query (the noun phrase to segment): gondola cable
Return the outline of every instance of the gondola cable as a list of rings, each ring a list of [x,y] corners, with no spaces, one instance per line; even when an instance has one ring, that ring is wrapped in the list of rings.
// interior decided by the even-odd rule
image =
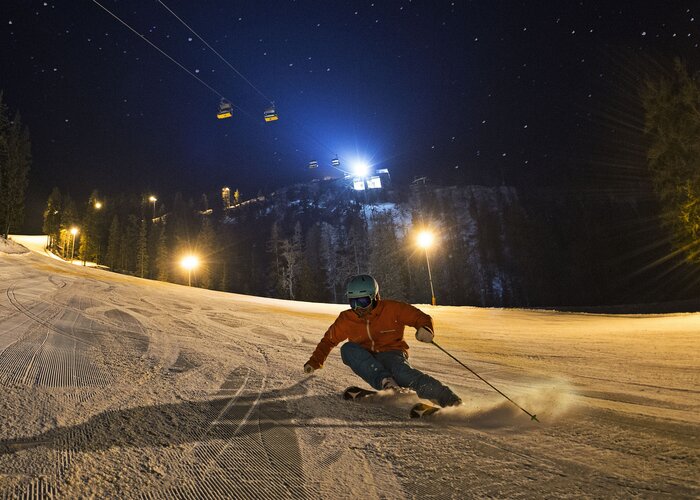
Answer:
[[[276,121],[278,117],[275,109],[274,102],[261,91],[213,47],[183,19],[179,16],[161,0],[157,0],[160,5],[164,8],[215,54],[254,90],[266,100],[270,102],[270,107],[265,110],[264,116],[265,122]],[[308,132],[303,132],[309,137],[328,151],[333,151],[330,147]],[[336,154],[334,159],[331,162],[331,167],[345,174],[349,173],[339,167],[340,163]],[[298,129],[303,131],[304,127],[293,119],[292,121],[298,125]],[[318,162],[312,161],[310,165]],[[309,168],[315,168],[310,166]]]
[[[228,66],[241,78],[254,90],[274,107],[274,102],[262,92],[248,79],[226,59],[217,51],[192,28],[180,17],[173,11],[161,0],[157,0],[162,6],[182,24],[204,44],[208,48],[215,54]]]
[[[212,92],[221,98],[222,102],[238,109],[251,118],[253,117],[238,106],[233,104],[220,92],[204,81],[189,70],[183,65],[155,44],[117,15],[105,7],[97,0],[91,0],[98,6],[123,25],[150,45],[160,53],[207,88]],[[255,90],[265,99],[270,100],[260,91],[203,39],[161,1],[158,0],[164,7],[204,43],[208,47],[215,53]],[[312,134],[305,132],[302,124],[292,120],[299,125],[299,129],[310,138],[329,151],[333,150]],[[331,167],[345,174],[349,173],[342,169],[333,161]],[[221,104],[219,110],[221,114]],[[337,160],[337,154],[335,159]]]
[[[97,5],[146,42],[167,58],[202,84],[222,99],[226,99],[224,95],[215,89],[198,77],[184,66],[165,52],[143,35],[115,14],[101,4],[96,0],[91,0]]]

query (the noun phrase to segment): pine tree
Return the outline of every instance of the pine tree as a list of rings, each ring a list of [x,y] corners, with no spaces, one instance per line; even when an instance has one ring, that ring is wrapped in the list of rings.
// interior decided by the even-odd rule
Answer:
[[[353,224],[349,229],[347,233],[342,250],[342,255],[339,267],[345,277],[359,274],[367,269],[368,265],[367,261],[368,253],[363,240],[362,233],[366,231],[364,227]]]
[[[138,237],[136,259],[136,272],[139,277],[143,278],[147,276],[148,272],[148,244],[147,223],[145,218],[142,218],[140,222]]]
[[[170,278],[170,257],[167,240],[166,224],[162,222],[159,232],[155,265],[156,265],[156,279],[162,281],[168,281]]]
[[[100,232],[101,226],[102,212],[101,205],[98,205],[99,199],[97,190],[93,190],[85,207],[85,215],[81,227],[80,259],[85,263],[86,261],[99,262],[99,250],[101,247],[101,236]]]
[[[340,286],[343,282],[343,276],[340,275],[340,265],[338,253],[339,249],[339,239],[337,230],[329,223],[323,222],[321,225],[320,250],[321,264],[325,271],[326,287],[331,293],[331,298],[334,303],[338,303],[339,299],[338,291]]]
[[[106,216],[105,212],[104,201],[100,198],[97,190],[93,190],[89,198],[88,213],[88,219],[90,223],[91,235],[87,248],[88,252],[88,258],[99,265],[103,259],[105,231],[105,224]]]
[[[681,187],[681,201],[679,209],[679,215],[683,229],[683,239],[689,243],[685,248],[687,259],[693,262],[700,263],[700,183],[688,180]]]
[[[119,257],[118,259],[120,268],[125,271],[131,273],[136,273],[136,259],[138,251],[140,226],[141,219],[134,214],[128,214],[126,224],[122,224],[122,230],[120,236]]]
[[[16,113],[13,121],[9,122],[6,114],[7,110],[2,101],[2,94],[0,94],[0,233],[6,238],[12,228],[22,223],[24,216],[24,206],[26,190],[28,183],[28,175],[31,164],[31,145],[27,129],[23,128],[20,115]]]
[[[266,249],[272,258],[272,264],[270,267],[270,280],[272,284],[272,296],[283,296],[285,288],[284,267],[282,261],[282,249],[283,241],[280,237],[279,225],[276,220],[272,223],[270,237],[266,244]]]
[[[700,263],[700,235],[698,231],[700,224],[700,210],[697,205],[700,194],[700,75],[690,75],[682,62],[676,59],[674,76],[654,81],[648,79],[641,96],[645,111],[645,130],[651,138],[651,145],[647,156],[654,186],[662,205],[662,216],[672,230],[676,247],[692,262]]]
[[[287,240],[282,240],[281,253],[285,263],[282,274],[284,286],[289,299],[294,300],[301,269],[302,253],[303,244],[302,235],[301,223],[297,221],[294,228],[294,233],[292,238]]]
[[[62,199],[60,191],[57,187],[54,187],[47,201],[47,205],[43,215],[43,223],[42,230],[48,237],[48,248],[53,251],[57,248],[58,243],[60,236],[60,219],[62,208]]]
[[[209,289],[213,288],[212,271],[215,264],[216,243],[216,236],[209,217],[205,216],[202,221],[200,232],[197,239],[197,250],[200,256],[200,265],[198,269],[198,286]]]
[[[7,108],[3,100],[3,94],[0,90],[0,200],[10,197],[8,185],[10,175],[8,171],[9,166],[8,161],[9,156],[8,149],[8,145],[10,130],[10,125]],[[0,206],[0,236],[2,233],[2,224],[5,207],[4,202]]]
[[[385,297],[390,297],[397,300],[406,300],[405,282],[403,272],[405,260],[401,252],[403,245],[398,239],[396,233],[396,226],[393,220],[391,212],[381,212],[373,215],[371,221],[369,265],[371,273],[381,284]]]
[[[116,270],[119,261],[120,239],[120,227],[118,215],[114,215],[109,230],[107,249],[107,264],[111,270]]]
[[[60,214],[60,245],[62,249],[62,256],[65,258],[73,258],[75,247],[79,244],[78,237],[79,239],[78,216],[77,209],[74,202],[68,193],[63,200],[63,210]],[[74,227],[78,232],[75,236],[70,232]]]
[[[327,293],[324,285],[326,281],[325,274],[323,267],[320,249],[321,245],[321,233],[320,224],[316,223],[311,226],[306,233],[303,248],[299,278],[299,300],[319,302],[327,299]]]
[[[229,275],[229,264],[225,259],[220,266],[220,270],[219,279],[217,285],[217,289],[224,292],[229,291],[228,285]]]

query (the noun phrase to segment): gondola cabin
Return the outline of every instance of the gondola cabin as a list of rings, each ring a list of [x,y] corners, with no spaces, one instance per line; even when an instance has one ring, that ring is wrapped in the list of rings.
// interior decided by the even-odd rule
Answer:
[[[264,118],[265,122],[270,122],[278,120],[278,116],[276,112],[276,110],[274,106],[272,106],[264,110]]]
[[[317,161],[311,161],[310,163],[309,161],[308,168],[310,169],[314,169],[319,167],[317,166],[319,166]]]
[[[332,159],[331,164],[334,167],[339,167],[340,165],[340,161],[337,156],[336,157]]]
[[[228,101],[223,98],[219,104],[217,115],[217,119],[224,119],[232,117],[233,108],[232,104]]]

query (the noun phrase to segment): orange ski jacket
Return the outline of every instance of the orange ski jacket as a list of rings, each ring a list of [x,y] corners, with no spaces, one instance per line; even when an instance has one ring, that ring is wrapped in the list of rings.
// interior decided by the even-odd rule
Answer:
[[[358,344],[372,353],[396,350],[407,352],[409,347],[404,338],[404,326],[410,326],[415,328],[426,327],[433,331],[432,318],[415,307],[406,303],[383,299],[378,301],[377,306],[365,317],[361,318],[350,309],[343,311],[325,333],[308,362],[315,369],[321,368],[332,349],[340,343],[346,340]]]

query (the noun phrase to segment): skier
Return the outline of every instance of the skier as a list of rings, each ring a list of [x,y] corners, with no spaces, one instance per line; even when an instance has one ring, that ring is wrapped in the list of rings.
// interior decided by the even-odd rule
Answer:
[[[377,390],[409,388],[415,391],[420,398],[427,399],[443,407],[461,405],[462,401],[451,389],[434,378],[412,367],[408,360],[408,345],[404,339],[404,326],[416,327],[416,339],[429,344],[434,338],[432,318],[415,307],[403,302],[380,299],[378,282],[371,276],[365,274],[352,277],[347,286],[347,295],[351,309],[343,311],[329,328],[304,367],[306,374],[320,369],[332,349],[343,341],[348,340],[340,349],[342,361],[371,386]]]

